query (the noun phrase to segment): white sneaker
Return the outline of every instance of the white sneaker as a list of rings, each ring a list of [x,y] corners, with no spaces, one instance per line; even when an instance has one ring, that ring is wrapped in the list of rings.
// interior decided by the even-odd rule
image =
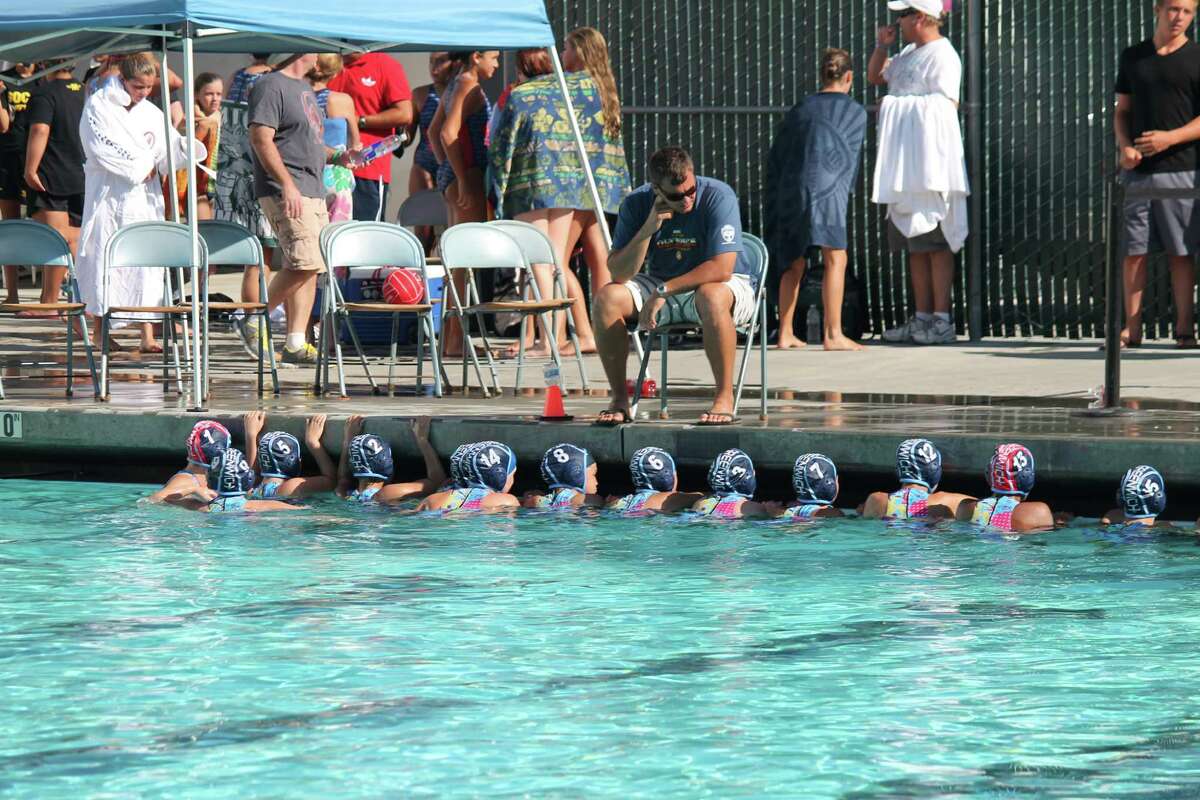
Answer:
[[[882,341],[890,343],[910,343],[914,341],[917,333],[924,330],[929,323],[912,316],[905,324],[886,330],[882,335]]]
[[[914,343],[922,345],[930,345],[946,343],[952,343],[956,341],[956,331],[952,322],[936,316],[933,321],[918,331],[914,331],[913,336]]]

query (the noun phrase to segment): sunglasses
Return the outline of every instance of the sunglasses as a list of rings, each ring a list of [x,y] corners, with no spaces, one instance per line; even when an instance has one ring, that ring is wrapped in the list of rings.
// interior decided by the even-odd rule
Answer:
[[[665,199],[671,202],[680,202],[686,198],[693,197],[696,193],[698,188],[697,184],[693,183],[693,186],[689,189],[682,192],[665,192],[659,189],[660,192]]]
[[[897,19],[900,19],[908,17],[913,16],[919,13],[916,9],[909,8],[897,14]]]

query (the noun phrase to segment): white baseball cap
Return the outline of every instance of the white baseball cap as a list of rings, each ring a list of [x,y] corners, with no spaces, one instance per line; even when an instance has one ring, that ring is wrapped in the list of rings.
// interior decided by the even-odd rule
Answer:
[[[912,9],[933,17],[937,18],[941,16],[944,10],[943,4],[942,0],[891,0],[887,5],[888,11],[900,12]]]

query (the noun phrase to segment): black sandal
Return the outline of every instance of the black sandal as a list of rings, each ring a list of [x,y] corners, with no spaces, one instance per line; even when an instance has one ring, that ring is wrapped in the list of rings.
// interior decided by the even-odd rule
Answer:
[[[593,424],[600,427],[615,427],[633,422],[629,409],[625,408],[610,408],[600,413],[601,414]],[[604,415],[620,415],[612,419],[606,419],[600,418]]]

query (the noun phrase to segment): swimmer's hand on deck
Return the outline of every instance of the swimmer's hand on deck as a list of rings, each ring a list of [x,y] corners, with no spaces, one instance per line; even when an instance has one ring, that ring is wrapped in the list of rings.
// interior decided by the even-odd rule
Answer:
[[[244,430],[247,440],[256,440],[264,427],[266,417],[265,412],[259,410],[247,412],[243,417],[243,422]]]
[[[321,442],[325,427],[326,421],[326,415],[322,414],[317,414],[310,417],[306,420],[305,433],[305,442],[310,451],[318,449],[322,446]]]

